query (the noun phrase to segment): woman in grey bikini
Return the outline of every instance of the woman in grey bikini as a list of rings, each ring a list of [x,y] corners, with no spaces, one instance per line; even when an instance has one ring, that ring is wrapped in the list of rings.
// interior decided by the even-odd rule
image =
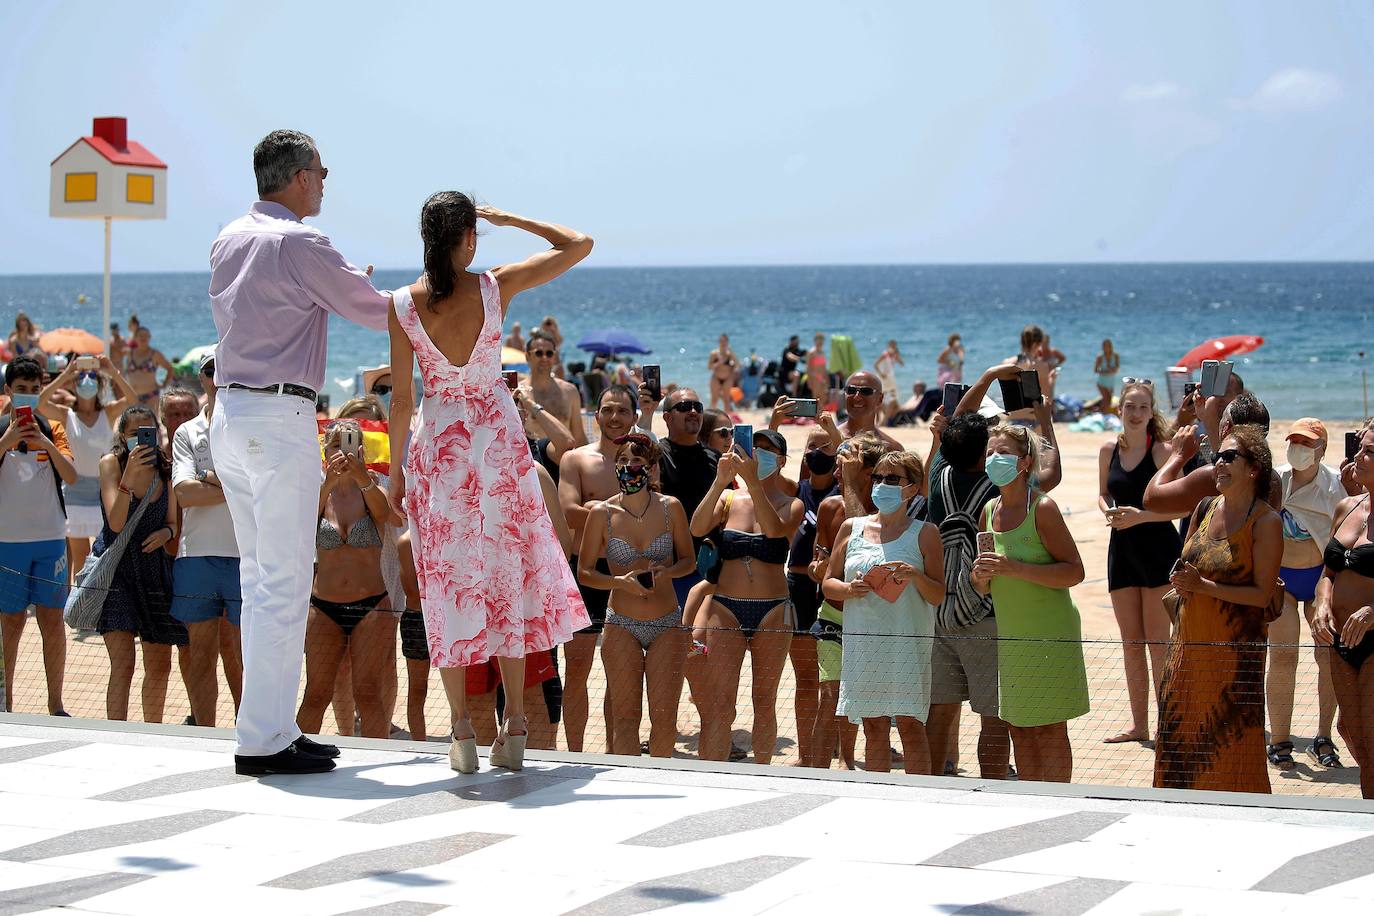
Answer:
[[[646,681],[650,722],[649,754],[658,757],[670,757],[677,737],[677,718],[690,632],[683,627],[672,581],[696,568],[686,513],[677,499],[659,493],[656,479],[661,453],[657,444],[643,434],[631,433],[619,439],[615,464],[620,493],[592,508],[583,529],[578,575],[583,585],[610,591],[602,648],[612,715],[612,753],[635,756],[640,754],[640,726]],[[611,575],[596,571],[596,558],[605,555]]]

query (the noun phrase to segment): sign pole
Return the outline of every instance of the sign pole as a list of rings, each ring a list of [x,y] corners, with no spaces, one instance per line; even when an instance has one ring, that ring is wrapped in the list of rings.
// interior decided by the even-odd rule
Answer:
[[[112,219],[109,215],[104,220],[104,265],[103,288],[103,316],[102,335],[106,343],[106,350],[107,354],[111,353],[112,337],[110,328],[111,318],[111,249]]]

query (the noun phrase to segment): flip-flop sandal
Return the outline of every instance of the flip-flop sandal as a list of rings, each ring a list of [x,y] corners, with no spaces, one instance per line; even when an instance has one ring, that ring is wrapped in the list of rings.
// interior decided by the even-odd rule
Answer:
[[[1307,750],[1307,755],[1317,762],[1321,766],[1328,769],[1344,768],[1333,741],[1327,736],[1316,736]]]
[[[1292,756],[1294,744],[1290,741],[1285,741],[1266,745],[1266,752],[1269,763],[1282,771],[1291,771],[1296,765]]]

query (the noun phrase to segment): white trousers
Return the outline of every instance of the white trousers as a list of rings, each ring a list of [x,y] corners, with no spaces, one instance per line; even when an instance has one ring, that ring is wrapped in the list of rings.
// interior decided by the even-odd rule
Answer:
[[[302,734],[296,723],[306,625],[313,578],[315,521],[322,477],[314,404],[295,396],[220,389],[209,431],[216,472],[224,489],[241,558],[243,679],[242,701],[237,718],[237,754],[266,756],[283,750]]]

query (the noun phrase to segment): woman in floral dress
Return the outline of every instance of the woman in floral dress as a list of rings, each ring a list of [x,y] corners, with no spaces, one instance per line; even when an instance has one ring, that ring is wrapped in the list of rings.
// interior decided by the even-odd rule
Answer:
[[[516,407],[501,375],[500,357],[501,324],[512,297],[554,279],[588,255],[593,240],[577,231],[479,206],[458,192],[439,192],[428,199],[420,212],[425,271],[418,283],[395,291],[390,326],[392,376],[390,501],[395,512],[409,517],[431,662],[440,669],[453,718],[452,768],[470,774],[477,766],[475,735],[468,713],[464,668],[496,658],[504,683],[524,684],[524,656],[568,641],[590,622],[548,515]],[[544,238],[552,247],[521,262],[478,274],[468,270],[475,255],[478,216],[495,226],[514,226]],[[527,729],[521,689],[507,691],[506,719],[489,754],[490,765],[521,769]],[[424,388],[421,420],[406,451],[406,438],[414,410],[413,361],[418,358]]]

